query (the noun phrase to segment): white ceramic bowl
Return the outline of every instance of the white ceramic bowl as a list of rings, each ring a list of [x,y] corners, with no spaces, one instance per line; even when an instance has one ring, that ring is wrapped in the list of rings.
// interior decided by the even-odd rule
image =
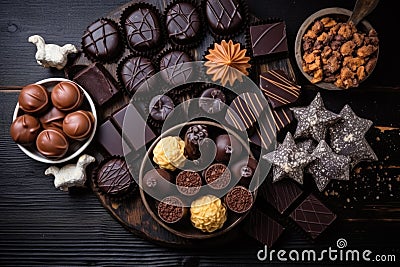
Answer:
[[[27,155],[33,159],[45,163],[56,164],[66,162],[73,159],[81,154],[88,146],[91,142],[95,134],[97,126],[97,115],[94,103],[89,94],[78,84],[70,80],[63,78],[49,78],[47,79],[41,80],[35,83],[44,86],[47,90],[51,91],[54,86],[58,83],[64,81],[71,82],[75,84],[83,91],[85,98],[90,106],[90,110],[94,117],[94,127],[92,132],[90,136],[78,147],[74,147],[72,152],[69,150],[65,156],[61,158],[57,159],[50,159],[41,154],[33,147],[27,147],[17,144],[20,149]],[[13,115],[13,121],[20,115],[23,113],[21,109],[20,110],[19,105],[17,102]]]

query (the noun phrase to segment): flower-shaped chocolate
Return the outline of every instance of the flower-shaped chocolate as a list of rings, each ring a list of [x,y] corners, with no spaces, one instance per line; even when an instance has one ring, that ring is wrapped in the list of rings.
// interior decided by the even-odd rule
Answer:
[[[242,81],[242,75],[249,75],[247,69],[252,66],[248,63],[251,58],[246,56],[246,49],[241,49],[239,43],[234,44],[232,40],[229,40],[227,43],[224,39],[221,44],[215,43],[214,45],[214,49],[209,49],[209,54],[204,57],[208,60],[205,64],[207,68],[206,74],[212,75],[212,81],[221,80],[221,84],[224,86],[229,82],[231,86],[233,85],[236,80]]]

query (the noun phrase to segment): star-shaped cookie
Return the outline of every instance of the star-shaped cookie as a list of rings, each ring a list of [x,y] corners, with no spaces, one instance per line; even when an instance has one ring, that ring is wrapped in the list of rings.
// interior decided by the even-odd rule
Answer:
[[[303,174],[304,168],[314,159],[311,155],[304,151],[299,149],[296,145],[292,135],[290,132],[288,132],[282,144],[279,145],[275,151],[269,153],[262,156],[262,158],[273,164],[273,182],[276,182],[286,177],[291,178],[300,184],[303,184]]]
[[[342,120],[335,124],[329,129],[330,139],[330,145],[334,152],[343,155],[351,157],[351,167],[353,167],[360,162],[364,160],[373,161],[377,160],[377,157],[365,138],[366,133],[372,125],[372,121],[358,117],[353,111],[349,105],[345,105],[340,114]]]
[[[319,142],[320,141],[325,139],[327,128],[331,125],[339,120],[340,116],[326,109],[323,102],[319,92],[309,106],[305,107],[299,107],[291,108],[298,123],[294,136],[295,139],[300,137],[307,138],[312,138]]]
[[[325,141],[326,140],[321,140],[311,155],[316,159],[307,166],[306,171],[310,173],[313,177],[319,191],[323,191],[330,181],[331,179],[340,180],[349,180],[349,168],[350,158],[346,156],[335,154]]]

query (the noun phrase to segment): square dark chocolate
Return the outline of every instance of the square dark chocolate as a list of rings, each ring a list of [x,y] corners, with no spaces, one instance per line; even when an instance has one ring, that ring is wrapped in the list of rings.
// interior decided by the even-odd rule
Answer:
[[[251,26],[249,30],[250,31],[251,47],[252,45],[253,57],[262,56],[288,52],[288,48],[286,32],[286,24],[283,22],[276,22],[278,23],[264,24],[255,26]]]
[[[113,77],[109,72],[102,64],[96,63],[92,63],[82,70],[77,73],[73,79],[76,82],[84,88],[93,99],[94,102],[99,106],[101,106],[107,102],[115,96],[119,91],[117,83]]]
[[[286,213],[296,200],[302,195],[303,191],[293,182],[289,180],[284,180],[274,183],[267,183],[265,197],[269,204],[273,206],[280,214]]]
[[[112,123],[110,119],[108,119],[100,125],[97,130],[96,135],[96,141],[111,155],[125,156],[124,155],[124,148],[127,155],[129,153],[132,151],[126,143],[123,145],[123,141],[119,131],[115,128],[114,124]]]
[[[332,224],[336,220],[336,215],[330,210],[318,199],[311,193],[290,215],[290,217],[306,232],[314,239],[316,238]]]
[[[246,222],[243,229],[247,234],[260,242],[265,245],[269,248],[273,246],[273,245],[278,239],[284,231],[284,227],[270,217],[265,214],[261,211],[257,209],[253,209],[250,213]]]

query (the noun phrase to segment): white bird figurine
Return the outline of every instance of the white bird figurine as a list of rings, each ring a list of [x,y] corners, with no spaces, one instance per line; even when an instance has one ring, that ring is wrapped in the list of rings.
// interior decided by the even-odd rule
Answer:
[[[36,45],[37,49],[35,56],[37,63],[42,66],[47,68],[50,67],[54,67],[60,70],[64,68],[67,63],[67,56],[72,53],[77,53],[78,51],[74,45],[70,44],[65,44],[64,46],[60,46],[55,44],[46,44],[44,38],[39,35],[33,35],[28,38],[28,41]]]
[[[60,168],[53,166],[50,167],[45,170],[45,175],[54,175],[55,179],[54,178],[54,183],[55,187],[63,191],[68,191],[69,187],[76,186],[83,187],[86,181],[86,167],[91,163],[95,161],[95,158],[86,154],[82,154],[84,155],[80,156],[76,164],[68,164]]]

